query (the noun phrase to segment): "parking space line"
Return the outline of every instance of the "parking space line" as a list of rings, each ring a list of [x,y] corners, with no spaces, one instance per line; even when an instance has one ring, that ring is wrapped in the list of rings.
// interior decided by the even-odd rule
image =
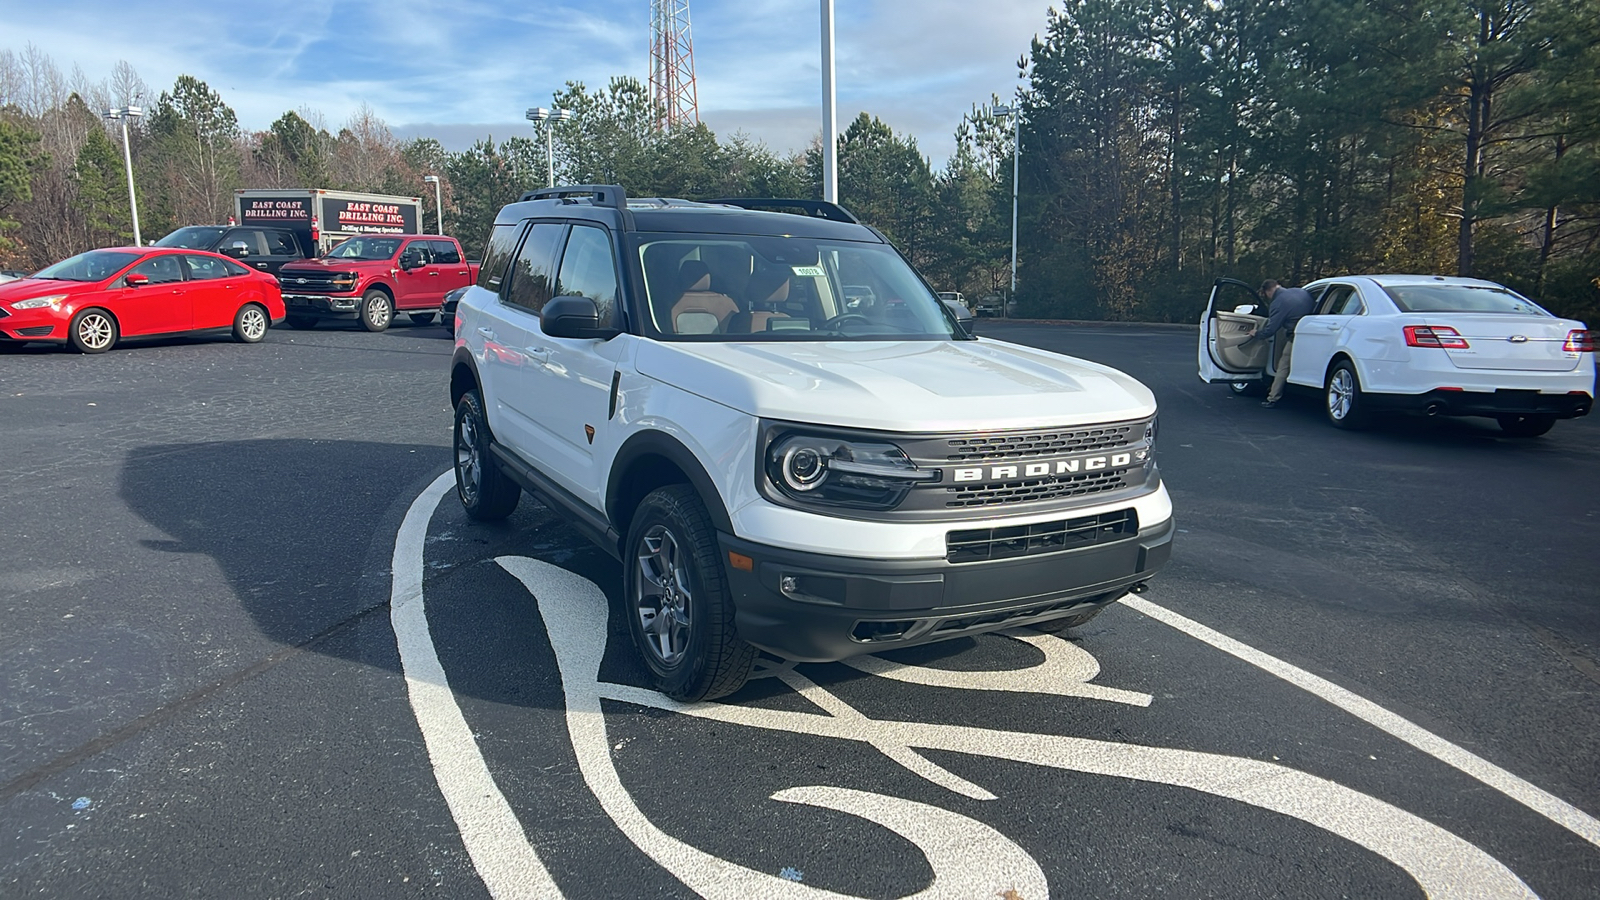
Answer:
[[[1294,685],[1430,755],[1502,793],[1565,828],[1594,845],[1600,846],[1600,820],[1504,769],[1440,737],[1381,706],[1331,682],[1249,646],[1150,601],[1130,594],[1119,602]]]
[[[453,695],[429,633],[423,600],[424,544],[430,519],[443,495],[454,487],[454,471],[445,471],[411,503],[397,535],[392,563],[391,621],[396,637],[410,700],[438,783],[478,874],[495,900],[542,900],[563,896],[531,845],[518,818],[496,784]]]

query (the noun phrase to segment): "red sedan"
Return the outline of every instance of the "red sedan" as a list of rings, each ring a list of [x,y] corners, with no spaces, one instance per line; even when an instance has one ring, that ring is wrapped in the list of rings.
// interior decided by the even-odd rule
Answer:
[[[285,318],[285,310],[276,279],[217,254],[183,249],[146,247],[98,249],[66,259],[21,280],[0,284],[0,349],[34,341],[67,343],[82,353],[99,353],[111,349],[122,338],[180,334],[229,329],[236,340],[247,343],[260,342],[271,325]]]

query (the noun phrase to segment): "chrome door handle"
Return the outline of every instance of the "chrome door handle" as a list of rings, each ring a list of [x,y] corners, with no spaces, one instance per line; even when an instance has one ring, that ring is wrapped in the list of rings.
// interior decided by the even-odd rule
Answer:
[[[482,327],[477,327],[477,333],[489,340],[495,340],[496,336],[494,331],[488,328]]]
[[[525,347],[522,352],[525,356],[531,360],[536,362],[543,363],[547,361],[549,356],[550,351],[546,348],[534,347]]]

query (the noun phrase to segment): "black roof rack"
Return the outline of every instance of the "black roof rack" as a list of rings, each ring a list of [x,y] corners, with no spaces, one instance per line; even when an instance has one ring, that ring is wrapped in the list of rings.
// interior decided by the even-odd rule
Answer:
[[[839,205],[828,201],[805,199],[764,198],[719,198],[706,201],[705,203],[727,205],[747,209],[793,213],[797,211],[806,216],[860,225],[859,219]]]
[[[625,190],[619,185],[575,185],[539,189],[526,192],[520,197],[521,201],[550,199],[565,200],[589,199],[593,205],[626,210],[628,201]]]

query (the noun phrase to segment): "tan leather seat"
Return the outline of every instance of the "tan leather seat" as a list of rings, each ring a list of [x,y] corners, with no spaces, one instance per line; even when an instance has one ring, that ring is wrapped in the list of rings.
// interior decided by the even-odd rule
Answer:
[[[729,317],[738,311],[737,303],[727,296],[710,290],[711,274],[705,263],[698,260],[686,260],[680,266],[679,274],[683,292],[670,311],[675,334],[707,334],[720,332]]]
[[[736,313],[728,319],[725,330],[729,333],[759,333],[768,331],[768,321],[775,318],[789,318],[788,314],[778,310],[778,306],[787,301],[790,287],[789,271],[785,269],[764,269],[752,274],[749,285],[752,298],[751,311]]]

